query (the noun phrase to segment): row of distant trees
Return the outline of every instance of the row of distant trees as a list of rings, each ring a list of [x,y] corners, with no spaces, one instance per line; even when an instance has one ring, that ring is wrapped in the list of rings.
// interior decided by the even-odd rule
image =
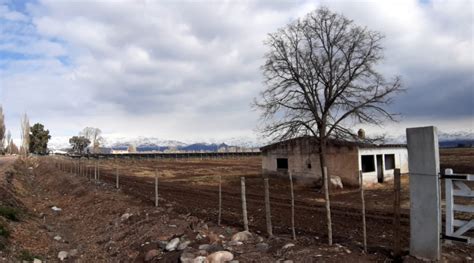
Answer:
[[[30,127],[28,115],[24,114],[21,119],[21,139],[22,141],[20,147],[15,144],[12,137],[11,132],[6,130],[5,122],[5,118],[2,106],[0,104],[0,154],[20,154],[26,157],[29,153],[40,154],[47,154],[48,150],[47,146],[48,142],[51,137],[49,134],[49,130],[45,130],[44,125],[39,123],[37,123]]]

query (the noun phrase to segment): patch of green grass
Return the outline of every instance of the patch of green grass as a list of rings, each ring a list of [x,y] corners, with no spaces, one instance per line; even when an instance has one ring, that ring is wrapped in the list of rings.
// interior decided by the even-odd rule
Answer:
[[[0,216],[1,216],[12,221],[19,221],[18,214],[18,210],[14,208],[6,206],[0,206]]]

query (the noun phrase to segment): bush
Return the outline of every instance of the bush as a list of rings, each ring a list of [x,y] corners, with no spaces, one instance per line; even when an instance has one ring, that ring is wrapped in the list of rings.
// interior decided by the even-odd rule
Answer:
[[[35,258],[39,258],[37,257],[36,257],[30,252],[26,250],[22,250],[19,255],[18,258],[21,261],[26,261],[30,262],[34,261]]]
[[[10,233],[6,228],[5,226],[0,224],[0,236],[7,238],[9,237]]]
[[[0,216],[1,216],[12,221],[19,221],[18,214],[18,210],[14,208],[5,206],[0,206]]]

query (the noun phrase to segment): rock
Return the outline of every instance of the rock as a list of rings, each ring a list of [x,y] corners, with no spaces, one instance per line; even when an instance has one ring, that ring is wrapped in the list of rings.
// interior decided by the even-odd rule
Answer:
[[[54,212],[58,212],[62,211],[62,209],[58,207],[54,206],[51,208]]]
[[[193,253],[187,252],[183,252],[180,257],[180,262],[183,263],[193,263],[194,261],[195,255]]]
[[[59,235],[55,235],[57,236],[54,236],[54,240],[59,241],[62,239]]]
[[[471,257],[467,256],[466,259],[467,262],[471,261],[474,259]]]
[[[232,241],[234,240],[228,242],[229,247],[230,246],[239,246],[243,244],[243,242],[239,241]]]
[[[152,261],[155,257],[159,256],[160,253],[159,250],[155,249],[151,249],[153,250],[150,250],[146,253],[144,261],[147,262]]]
[[[237,241],[244,242],[249,240],[252,236],[252,234],[248,231],[241,231],[243,232],[239,232],[233,235],[231,239],[233,241]]]
[[[34,258],[33,263],[42,263],[42,261],[40,259]]]
[[[78,250],[76,249],[70,249],[68,253],[70,257],[74,257],[78,254]]]
[[[174,251],[177,247],[180,241],[180,239],[179,238],[175,238],[168,242],[168,244],[166,246],[166,250],[169,251]]]
[[[199,246],[198,249],[201,250],[208,250],[210,248],[210,244],[203,244]]]
[[[293,260],[286,260],[284,261],[282,262],[284,263],[293,263]]]
[[[68,252],[64,251],[60,251],[58,254],[58,258],[62,261],[64,261],[68,256]]]
[[[129,219],[132,215],[131,213],[124,213],[121,217],[121,221],[124,221]]]
[[[176,248],[179,250],[183,250],[186,249],[191,242],[192,241],[187,240],[189,241],[185,241],[179,244],[180,245]]]
[[[239,263],[239,261],[237,260],[233,260],[229,261],[229,263]]]
[[[269,245],[266,243],[259,243],[256,245],[256,249],[262,252],[266,252],[269,248]]]
[[[291,243],[289,243],[285,245],[281,248],[283,249],[284,249],[284,250],[295,246],[295,244]]]
[[[338,176],[330,176],[330,181],[331,187],[332,187],[336,189],[343,189],[343,186],[341,178]]]
[[[203,256],[199,256],[193,259],[193,263],[207,263],[206,259],[207,258]]]
[[[233,260],[234,257],[233,254],[227,251],[219,251],[213,253],[208,256],[207,257],[207,261],[210,263],[222,263],[227,262]]]

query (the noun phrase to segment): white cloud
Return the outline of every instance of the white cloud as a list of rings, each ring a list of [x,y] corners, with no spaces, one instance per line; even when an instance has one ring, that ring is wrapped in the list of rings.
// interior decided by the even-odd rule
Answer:
[[[52,130],[53,135],[68,136],[76,133],[85,126],[101,127],[106,133],[157,136],[173,139],[253,135],[258,119],[258,113],[251,110],[250,104],[262,87],[260,68],[266,48],[263,44],[266,35],[319,6],[319,1],[226,1],[214,2],[124,1],[64,1],[40,0],[27,5],[28,14],[17,12],[7,5],[0,4],[0,19],[7,21],[8,29],[0,29],[0,52],[7,52],[11,56],[0,62],[0,78],[1,101],[5,109],[9,126],[17,126],[20,113],[27,111],[34,121],[40,121]],[[410,119],[460,119],[472,118],[474,113],[466,106],[474,84],[472,73],[474,68],[473,19],[472,1],[439,1],[424,3],[413,1],[322,1],[330,8],[351,18],[357,23],[385,33],[386,59],[380,68],[388,75],[401,74],[408,90],[392,107],[394,111],[402,112]],[[460,102],[449,109],[442,109],[437,105],[446,95]],[[443,85],[450,85],[448,90]]]

